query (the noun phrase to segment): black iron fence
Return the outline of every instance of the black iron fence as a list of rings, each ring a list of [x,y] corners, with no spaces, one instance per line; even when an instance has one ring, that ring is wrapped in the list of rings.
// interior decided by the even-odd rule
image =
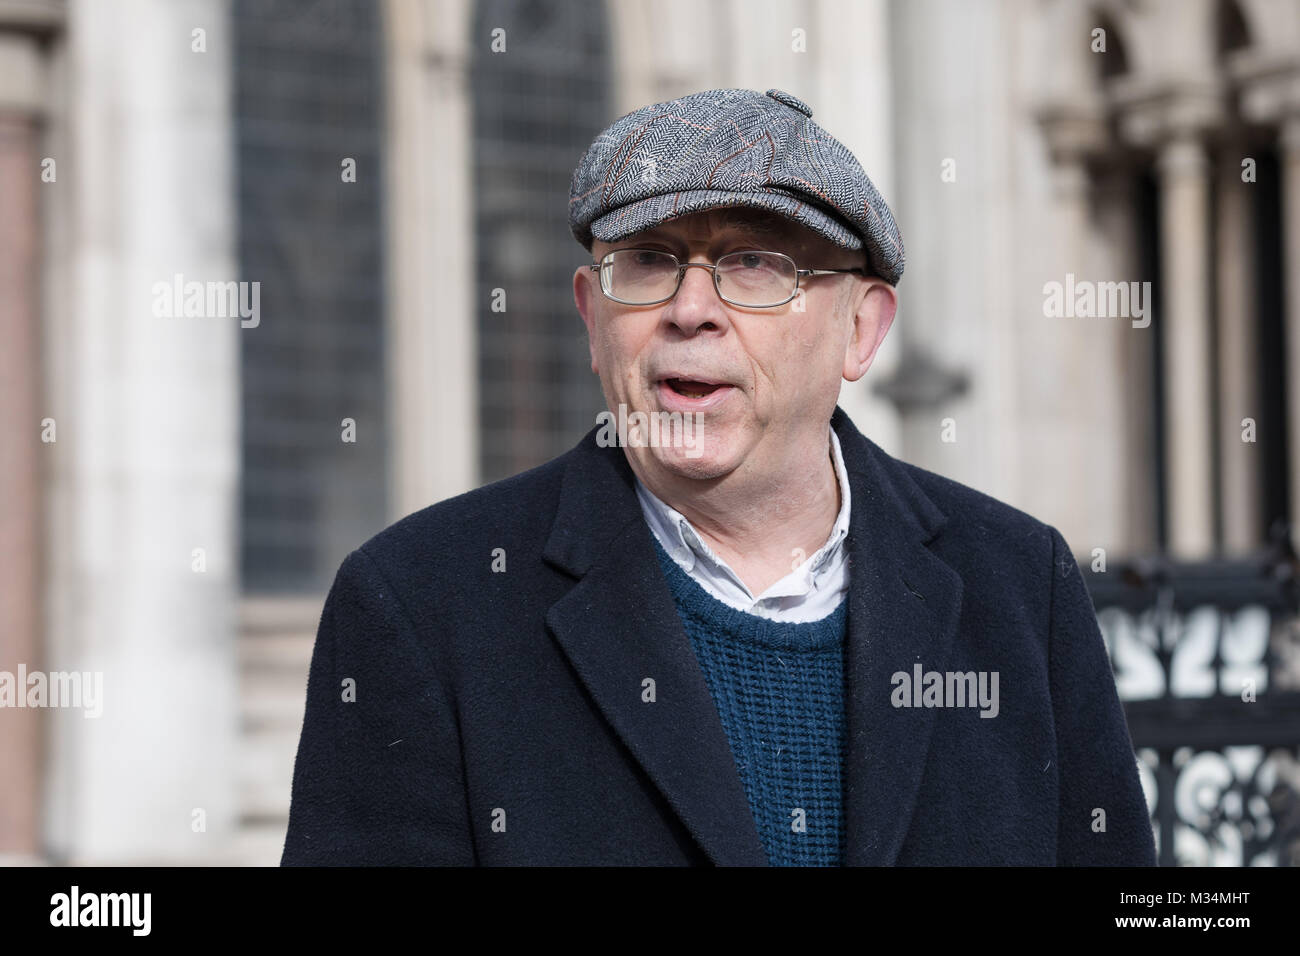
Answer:
[[[1154,793],[1152,812],[1160,865],[1300,865],[1300,582],[1300,564],[1284,530],[1269,551],[1249,559],[1181,562],[1158,556],[1084,570],[1109,652],[1149,801]]]

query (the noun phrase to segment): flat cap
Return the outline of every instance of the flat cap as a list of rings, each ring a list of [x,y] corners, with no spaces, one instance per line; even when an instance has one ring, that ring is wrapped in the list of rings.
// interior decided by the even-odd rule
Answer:
[[[865,249],[872,272],[894,285],[904,272],[903,240],[889,208],[850,150],[811,120],[812,109],[799,98],[780,90],[721,89],[704,91],[638,109],[619,118],[596,137],[572,174],[568,218],[573,236],[590,252],[594,239],[611,242],[687,214],[718,207],[741,205],[770,209],[810,229],[847,250]]]

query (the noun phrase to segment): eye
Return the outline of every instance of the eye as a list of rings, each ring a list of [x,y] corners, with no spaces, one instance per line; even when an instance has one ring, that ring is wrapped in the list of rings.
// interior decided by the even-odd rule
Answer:
[[[786,261],[778,255],[769,252],[758,250],[743,250],[727,254],[721,261],[724,271],[736,273],[741,272],[748,272],[756,275],[760,273],[783,273],[788,270]]]
[[[629,262],[634,262],[638,265],[665,265],[669,260],[665,258],[672,255],[671,251],[658,249],[651,247],[637,247],[633,249],[619,250]]]

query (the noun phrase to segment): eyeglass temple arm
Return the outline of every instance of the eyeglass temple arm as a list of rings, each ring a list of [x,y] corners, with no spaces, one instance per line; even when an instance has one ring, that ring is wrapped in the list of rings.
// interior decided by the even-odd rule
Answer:
[[[796,273],[801,276],[812,276],[826,274],[853,273],[866,275],[866,270],[862,267],[855,267],[853,268],[827,269],[797,269]]]

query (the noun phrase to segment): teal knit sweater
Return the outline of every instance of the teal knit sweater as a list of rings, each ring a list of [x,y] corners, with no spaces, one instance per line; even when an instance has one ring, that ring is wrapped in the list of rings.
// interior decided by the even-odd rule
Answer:
[[[658,558],[725,730],[762,841],[772,865],[839,866],[842,858],[842,773],[845,750],[843,662],[847,614],[847,600],[827,616],[815,622],[780,622],[738,610],[712,596],[674,561],[651,534]]]

